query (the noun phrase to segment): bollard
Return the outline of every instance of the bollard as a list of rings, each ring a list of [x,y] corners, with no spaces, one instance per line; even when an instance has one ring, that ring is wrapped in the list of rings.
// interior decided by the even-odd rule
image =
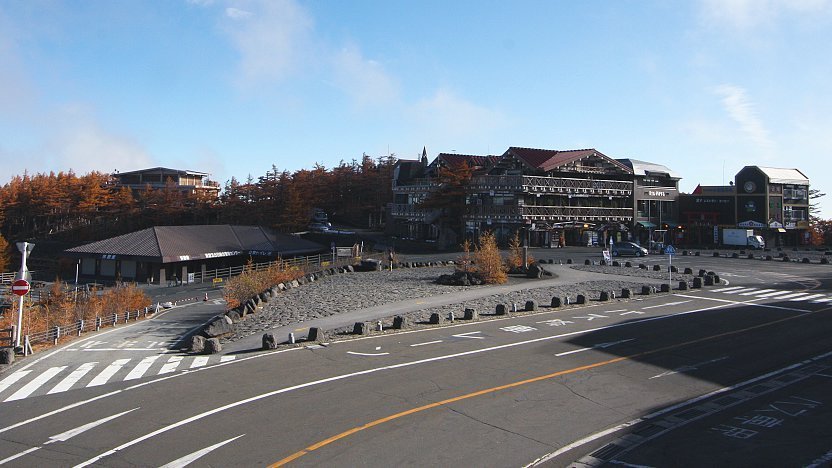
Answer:
[[[100,317],[96,317],[95,322],[95,327],[96,331],[100,331],[100,330],[102,326],[102,318]]]
[[[454,323],[455,321],[455,315],[453,311],[450,311],[449,314],[449,322]]]
[[[85,321],[82,319],[80,320],[79,321],[78,332],[78,336],[81,336],[84,328]]]
[[[560,297],[552,297],[551,302],[551,306],[552,308],[556,308],[561,307],[561,302],[562,302]]]
[[[512,303],[512,312],[515,313],[518,311],[517,305],[516,303]]]
[[[53,330],[54,330],[54,336],[55,334],[54,341],[54,345],[57,345],[60,337],[60,332],[61,330],[59,326],[55,326]]]
[[[288,343],[291,344],[295,344],[295,338],[294,333],[291,333],[290,331],[288,338]]]
[[[564,303],[565,305],[569,305],[570,304],[570,300],[568,296],[565,296],[564,299]]]
[[[383,324],[381,320],[378,320],[376,324],[376,331],[380,332],[383,331]]]
[[[113,326],[115,326],[118,322],[118,314],[114,313],[113,316]]]

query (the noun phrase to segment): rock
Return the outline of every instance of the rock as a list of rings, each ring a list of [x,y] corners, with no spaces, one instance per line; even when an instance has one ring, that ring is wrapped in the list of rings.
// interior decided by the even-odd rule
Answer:
[[[543,277],[547,272],[544,268],[537,263],[532,263],[528,268],[526,274],[528,278],[535,278],[539,279]]]
[[[538,307],[536,302],[532,300],[528,300],[525,304],[525,311],[534,311],[538,310]]]
[[[495,314],[498,315],[505,315],[507,314],[507,310],[505,304],[497,304],[495,310]]]
[[[667,293],[670,292],[670,285],[668,284],[663,283],[660,287],[660,291],[663,293]]]
[[[206,340],[205,345],[204,354],[219,354],[222,350],[222,346],[218,338],[210,338]]]
[[[306,341],[312,342],[316,342],[321,340],[323,337],[323,335],[318,327],[310,327],[307,336]]]
[[[364,335],[369,333],[370,326],[369,328],[366,322],[355,322],[354,325],[353,330],[353,334],[360,335]]]
[[[698,276],[693,279],[693,283],[692,287],[695,289],[703,288],[702,287],[702,277],[701,277]]]
[[[381,271],[381,264],[380,260],[376,259],[365,259],[361,260],[360,264],[355,267],[358,271]]]
[[[407,317],[403,316],[397,316],[395,317],[394,318],[392,328],[395,329],[403,329],[408,327],[408,321]]]
[[[671,265],[669,269],[671,273],[676,273],[678,272],[678,268],[675,266]]]
[[[190,352],[199,354],[203,353],[205,349],[206,339],[203,335],[192,335],[191,340],[189,348]]]
[[[464,314],[463,318],[466,320],[477,320],[478,318],[478,314],[475,309],[471,308],[468,308],[464,309]]]
[[[625,262],[624,266],[628,268],[631,268],[632,267],[632,263],[628,261],[626,262]]]
[[[661,271],[661,266],[657,264],[656,263],[653,267],[653,271]]]
[[[720,255],[720,253],[718,252],[713,252],[712,256],[715,257],[719,257]]]
[[[569,264],[573,264],[573,260],[570,258],[568,258],[566,263]]]
[[[704,285],[707,286],[713,286],[714,282],[714,278],[712,275],[708,275],[704,277]]]
[[[620,262],[616,261],[613,261],[612,264],[612,266],[617,267],[621,267]]]
[[[225,315],[221,315],[212,320],[204,329],[203,332],[207,337],[211,338],[225,335],[234,332],[231,319]]]
[[[587,259],[586,259],[584,263],[584,265],[586,265],[587,266],[592,264],[591,260]]]
[[[431,324],[438,324],[442,323],[442,316],[438,313],[432,313],[430,317],[429,322]]]
[[[9,365],[13,363],[15,355],[13,348],[2,348],[0,351],[0,364]]]
[[[292,280],[290,284],[291,284],[292,288],[296,288],[299,287],[299,282],[296,280]]]
[[[643,284],[641,294],[644,295],[649,295],[652,293],[652,289],[650,286],[644,285]]]
[[[628,299],[630,298],[632,293],[630,289],[628,288],[623,288],[621,292],[621,298]]]
[[[693,274],[693,270],[689,267],[686,267],[683,272],[684,272],[684,274],[692,275]]]
[[[552,297],[550,306],[553,308],[557,308],[561,307],[561,304],[562,302],[560,297]]]
[[[806,264],[810,263],[810,259],[805,257],[802,259],[802,263]]]
[[[700,277],[704,277],[707,273],[707,271],[703,269],[700,269],[698,272],[698,276]]]
[[[272,333],[266,333],[262,335],[262,350],[272,350],[277,348],[277,343],[275,338]]]
[[[226,316],[231,320],[232,324],[235,324],[241,321],[241,317],[239,313],[235,310],[233,310],[226,312]]]
[[[679,284],[679,290],[688,290],[688,283],[685,281],[680,281]]]
[[[586,303],[586,299],[585,295],[581,294],[576,295],[576,299],[575,303],[578,304],[584,304]]]
[[[599,298],[599,301],[609,301],[609,293],[606,291],[601,291]]]
[[[648,269],[647,265],[646,265],[642,263],[641,262],[638,266],[639,269],[647,270]]]
[[[739,259],[739,254],[735,252],[733,254],[732,252],[731,258],[737,259],[738,257]]]

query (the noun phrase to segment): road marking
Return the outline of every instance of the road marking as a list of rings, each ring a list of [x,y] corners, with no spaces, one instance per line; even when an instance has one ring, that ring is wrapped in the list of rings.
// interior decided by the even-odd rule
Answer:
[[[771,292],[773,293],[758,294],[757,297],[764,298],[776,298],[774,297],[790,294],[793,292],[791,291],[784,291],[780,290],[782,291]]]
[[[190,367],[191,369],[201,367],[206,365],[210,357],[206,356],[198,356],[196,357],[195,357]]]
[[[743,288],[731,291],[724,291],[724,293],[728,294],[749,293],[749,292],[753,293],[759,291],[759,289],[753,287],[749,288],[747,287],[743,287]]]
[[[4,391],[4,390],[24,377],[32,371],[30,370],[21,370],[13,373],[1,381],[0,382],[0,392]]]
[[[728,356],[725,356],[703,362],[694,364],[681,366],[672,370],[668,371],[652,376],[648,380],[664,377],[677,374],[681,372],[686,372],[696,370],[701,366],[717,362],[724,360],[728,358]]]
[[[679,301],[667,303],[660,304],[652,306],[643,307],[641,308],[645,310],[663,307],[684,304],[692,301],[690,300],[687,300],[683,301]],[[614,312],[618,312],[620,311],[616,311]]]
[[[824,294],[815,294],[804,297],[803,297],[791,299],[791,301],[808,301],[814,299],[821,298],[819,297],[824,297]]]
[[[416,347],[434,344],[441,343],[442,343],[442,340],[438,340],[434,341],[419,343],[408,345],[411,347]]]
[[[97,362],[88,362],[82,364],[54,387],[46,393],[51,394],[67,391],[85,375],[97,365]]]
[[[183,468],[205,455],[219,448],[244,436],[245,434],[240,435],[197,451],[173,461],[159,468]]]
[[[560,353],[555,355],[556,357],[560,357],[580,352],[596,349],[601,349],[610,347],[619,344],[635,340],[633,339],[624,339],[626,340],[621,340],[613,342],[602,343],[586,348],[582,348]]]
[[[358,352],[348,351],[347,354],[363,356],[381,356],[388,355],[390,354],[386,352],[380,353],[362,353]]]
[[[236,356],[234,355],[225,355],[220,357],[220,363],[222,363],[232,361],[236,359]]]
[[[168,362],[164,364],[158,373],[158,375],[174,372],[184,358],[183,356],[171,356],[168,361]]]
[[[734,286],[732,287],[722,288],[713,290],[713,292],[724,292],[733,291],[745,288],[741,286]]]
[[[800,293],[795,293],[777,297],[776,299],[779,300],[796,298],[800,297],[801,298],[808,295],[808,293],[798,292]]]
[[[53,367],[48,369],[39,375],[34,379],[19,389],[4,401],[7,402],[22,399],[27,397],[47,382],[53,377],[68,367],[66,366],[61,366],[59,367]]]
[[[125,359],[121,359],[114,361],[106,368],[94,378],[87,386],[88,387],[100,386],[107,383],[111,377],[124,367],[131,359],[127,358]]]
[[[124,379],[125,381],[137,379],[142,377],[147,371],[151,366],[161,355],[155,355],[143,358],[128,374]]]
[[[823,303],[832,301],[832,297],[826,297],[828,298],[814,300],[811,302],[816,303]]]
[[[151,351],[155,352],[160,351],[166,351],[168,348],[161,347],[163,348],[89,348],[83,349],[80,351],[89,352],[100,352],[105,351],[103,352],[124,351]]]
[[[538,329],[533,327],[522,325],[512,325],[514,326],[501,327],[500,330],[515,333],[522,333],[534,331]]]
[[[776,292],[776,290],[772,289],[763,289],[759,290],[756,290],[756,291],[740,293],[739,295],[743,296],[747,296],[756,295],[772,292]]]
[[[469,332],[458,334],[452,335],[452,337],[460,338],[475,339],[485,339],[484,337],[476,336],[471,336],[473,335],[482,333],[482,331],[472,331],[474,332]]]
[[[543,337],[468,351],[368,369],[347,374],[342,374],[275,390],[241,400],[194,415],[133,439],[77,465],[77,468],[88,466],[104,458],[156,436],[224,411],[278,395],[306,388],[347,379],[354,377],[452,359],[537,343],[565,337],[591,333],[611,329],[706,312],[739,304],[731,301],[719,301],[719,305],[615,324]],[[797,319],[818,312],[802,310],[800,315],[794,315],[742,329],[710,336],[691,341],[598,363],[588,365],[573,371],[590,369],[615,362],[631,359],[713,339],[720,338]],[[180,373],[150,382],[146,382],[124,390],[118,390],[83,401],[75,403],[6,427],[0,428],[0,433],[5,432],[56,414],[102,399],[119,394],[123,391],[141,387],[166,379],[188,374]],[[534,378],[523,382],[530,383],[565,374],[570,371],[559,371],[558,373]],[[303,348],[292,348],[265,354],[265,356],[302,349]],[[309,452],[305,450],[290,459],[283,459],[287,462],[300,457]],[[780,308],[766,305],[750,303],[750,306]],[[699,296],[684,296],[698,300]],[[250,357],[245,359],[253,359],[264,355]],[[517,386],[516,382],[505,387]],[[198,370],[212,369],[218,366]]]
[[[48,441],[39,446],[32,447],[24,451],[9,457],[0,461],[0,465],[16,459],[38,450],[43,446],[58,442],[63,442],[82,433],[123,415],[139,409],[138,407],[133,409],[107,417],[101,419],[78,427],[53,436],[50,436]]]

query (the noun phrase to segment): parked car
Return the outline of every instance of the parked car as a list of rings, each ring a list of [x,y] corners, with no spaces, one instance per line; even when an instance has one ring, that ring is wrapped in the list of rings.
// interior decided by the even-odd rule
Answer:
[[[320,222],[316,223],[311,223],[308,227],[310,231],[317,232],[326,232],[330,230],[331,226],[331,224],[327,222]]]
[[[615,257],[622,255],[630,255],[638,257],[645,256],[648,254],[648,250],[633,242],[625,241],[626,242],[614,243],[611,251],[611,255]]]

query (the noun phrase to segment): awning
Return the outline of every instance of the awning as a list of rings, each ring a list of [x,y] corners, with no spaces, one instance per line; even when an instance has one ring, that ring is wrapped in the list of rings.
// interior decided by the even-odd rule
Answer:
[[[782,228],[778,228],[777,231],[777,232],[784,233],[786,232],[786,229]]]
[[[656,226],[657,225],[653,223],[648,221],[639,221],[636,223],[642,226],[642,227],[649,228],[655,228]]]

